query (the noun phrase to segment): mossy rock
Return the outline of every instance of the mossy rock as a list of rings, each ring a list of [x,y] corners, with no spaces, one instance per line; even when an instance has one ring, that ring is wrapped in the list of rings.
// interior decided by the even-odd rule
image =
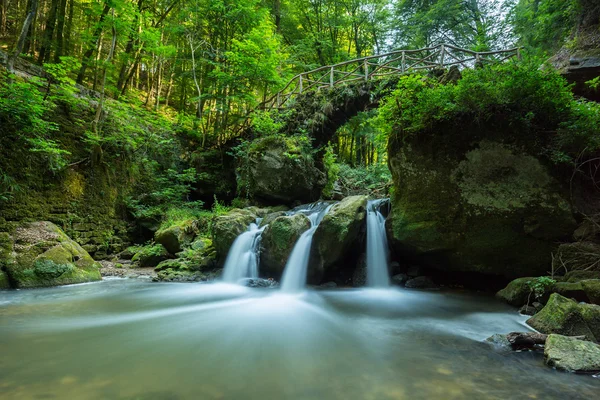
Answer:
[[[268,225],[274,221],[276,219],[280,217],[286,216],[288,214],[284,211],[275,211],[277,212],[272,212],[268,214],[261,220],[260,227],[263,227]]]
[[[155,267],[155,271],[162,271],[167,269],[180,270],[188,270],[189,268],[188,262],[184,259],[179,258],[177,259],[171,259],[162,261]]]
[[[34,222],[24,224],[18,227],[11,236],[12,246],[6,241],[6,235],[2,235],[3,260],[5,270],[12,284],[18,288],[44,287],[87,282],[100,280],[99,264],[78,244],[67,236],[59,227],[50,222]],[[11,254],[7,256],[7,250],[12,247]]]
[[[570,237],[576,226],[571,210],[568,189],[562,186],[542,160],[526,148],[502,142],[518,134],[479,127],[471,131],[466,128],[452,127],[450,131],[422,132],[409,137],[391,136],[388,148],[388,162],[393,179],[392,212],[385,222],[389,240],[395,253],[430,267],[447,271],[468,272],[502,276],[511,279],[524,276],[541,276],[547,271],[556,243]]]
[[[552,287],[552,292],[557,293],[567,298],[574,299],[579,302],[589,302],[588,297],[582,286],[581,282],[574,282],[576,283],[568,282],[558,282]]]
[[[547,365],[563,371],[582,373],[592,373],[600,371],[600,345],[590,342],[555,334],[551,334],[547,338],[544,349],[544,360]]]
[[[169,253],[175,254],[183,250],[183,248],[190,245],[198,233],[194,221],[188,220],[175,225],[159,229],[155,234],[154,238],[156,242],[164,246]]]
[[[157,273],[157,276],[152,281],[159,282],[198,282],[214,280],[218,277],[218,272],[212,272],[206,273],[195,271],[191,271],[170,269],[166,269]]]
[[[237,237],[242,233],[247,230],[250,224],[256,221],[257,217],[255,214],[246,209],[234,209],[226,214],[215,218],[213,226],[213,236],[212,240],[218,257],[223,263],[231,246]]]
[[[556,293],[553,293],[544,308],[526,322],[535,329],[543,333],[555,333],[568,336],[573,336],[584,335],[590,340],[597,341],[600,337],[600,306],[584,303],[580,304]]]
[[[279,135],[260,138],[253,141],[248,151],[248,156],[238,161],[242,164],[238,171],[242,171],[238,185],[238,193],[248,190],[250,196],[260,201],[272,204],[290,204],[296,201],[305,202],[312,202],[318,200],[327,182],[326,174],[317,168],[312,155],[303,150],[303,145],[298,138]]]
[[[309,279],[314,282],[320,281],[324,274],[330,274],[346,266],[351,274],[355,266],[355,263],[343,263],[352,248],[357,246],[358,237],[365,225],[367,200],[367,196],[350,196],[335,204],[324,217],[314,234],[311,255],[311,262],[309,266]]]
[[[582,280],[580,283],[586,295],[591,303],[600,305],[600,279],[592,279],[590,280]]]
[[[165,249],[163,245],[159,244],[152,244],[154,245],[149,245],[139,248],[135,255],[132,258],[132,262],[138,263],[140,267],[155,267],[161,262],[169,258],[170,256],[169,252]]]
[[[496,293],[496,297],[515,307],[519,307],[527,303],[528,297],[532,302],[534,299],[533,293],[530,297],[531,290],[528,281],[529,283],[537,278],[531,277],[521,277],[523,278],[518,278],[512,281],[503,289]]]
[[[303,214],[299,213],[292,216],[280,216],[273,220],[265,229],[262,235],[261,242],[261,251],[260,256],[261,272],[269,274],[277,277],[281,276],[290,255],[297,241],[302,234],[310,228],[310,220]]]

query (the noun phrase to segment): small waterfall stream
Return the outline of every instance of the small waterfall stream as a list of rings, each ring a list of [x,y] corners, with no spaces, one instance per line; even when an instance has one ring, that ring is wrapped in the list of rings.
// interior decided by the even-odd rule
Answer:
[[[387,287],[390,285],[389,270],[389,255],[387,239],[385,228],[385,219],[380,210],[381,206],[389,200],[386,199],[369,201],[367,205],[367,283],[369,287]]]
[[[304,232],[297,241],[286,264],[281,281],[281,290],[284,292],[296,292],[301,291],[305,288],[307,277],[307,272],[311,246],[313,236],[320,223],[332,206],[325,203],[316,203],[307,210],[301,210],[297,211],[307,213],[311,223],[311,228]]]
[[[237,237],[228,253],[223,272],[223,281],[231,283],[235,283],[244,278],[258,278],[258,249],[260,242],[261,235],[264,229],[258,227],[257,223],[251,223],[247,231]]]

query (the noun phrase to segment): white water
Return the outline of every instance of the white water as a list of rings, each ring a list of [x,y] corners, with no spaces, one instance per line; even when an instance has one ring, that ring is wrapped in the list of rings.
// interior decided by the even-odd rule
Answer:
[[[367,286],[372,287],[387,287],[390,285],[389,272],[389,255],[388,246],[385,228],[385,219],[379,210],[380,205],[384,200],[368,201],[367,211]]]
[[[298,292],[303,290],[306,285],[307,272],[313,235],[324,217],[333,205],[329,205],[324,209],[316,211],[308,215],[311,223],[311,228],[303,233],[298,240],[295,245],[286,264],[281,282],[281,290],[284,292]]]
[[[223,281],[233,283],[235,283],[244,278],[258,278],[258,246],[260,242],[260,238],[264,228],[259,228],[257,224],[251,223],[247,231],[238,236],[232,245],[228,253],[223,272]]]

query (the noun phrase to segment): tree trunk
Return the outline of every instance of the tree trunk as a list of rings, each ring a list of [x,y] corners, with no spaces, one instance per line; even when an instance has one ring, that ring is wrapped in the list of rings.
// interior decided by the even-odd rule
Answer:
[[[85,73],[90,63],[92,57],[95,51],[98,46],[98,41],[100,40],[100,36],[103,30],[103,23],[107,15],[111,8],[108,2],[105,2],[105,5],[99,18],[98,24],[95,29],[91,40],[88,44],[89,45],[82,58],[82,64],[79,72],[77,76],[76,81],[78,84],[82,84],[85,76]]]
[[[96,111],[95,117],[93,122],[92,127],[94,133],[98,133],[98,124],[102,115],[103,105],[105,97],[105,89],[106,81],[107,77],[108,65],[112,61],[117,41],[117,34],[115,26],[113,24],[112,31],[112,40],[111,47],[104,66],[103,71],[103,75],[101,84],[100,97]],[[114,18],[114,8],[112,11]]]
[[[74,11],[74,0],[69,0],[69,9],[68,18],[66,24],[66,30],[64,40],[63,51],[66,55],[71,54],[72,48],[72,31]]]
[[[4,37],[6,35],[7,31],[7,24],[8,0],[1,0],[0,3],[0,37]]]
[[[123,63],[120,70],[117,85],[117,89],[120,93],[123,91],[125,82],[128,75],[129,75],[129,71],[128,67],[130,62],[129,57],[133,51],[135,43],[139,41],[136,38],[136,33],[139,29],[139,16],[142,11],[144,0],[138,0],[137,6],[138,12],[134,16],[132,24],[132,28],[130,32],[124,53]],[[137,59],[137,55],[136,53],[135,59]]]
[[[20,55],[23,50],[28,33],[35,16],[36,16],[38,4],[38,0],[30,0],[30,6],[29,11],[26,17],[24,22],[18,39],[16,44],[14,53],[8,60],[8,65],[7,65],[9,73],[14,72],[14,65],[16,58]]]
[[[56,24],[57,15],[57,11],[59,4],[60,0],[52,0],[44,32],[43,34],[42,45],[39,53],[38,62],[41,66],[45,62],[47,62],[51,53],[52,41]]]
[[[56,49],[54,59],[54,63],[59,63],[61,58],[64,54],[64,32],[66,12],[67,4],[67,0],[60,0],[59,5],[57,11],[57,16],[56,39]]]

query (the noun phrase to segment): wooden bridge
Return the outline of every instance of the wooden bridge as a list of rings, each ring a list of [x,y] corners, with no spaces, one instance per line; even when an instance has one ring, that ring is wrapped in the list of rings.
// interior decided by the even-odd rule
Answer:
[[[499,63],[515,57],[520,59],[520,48],[515,48],[497,51],[479,52],[469,50],[446,44],[414,50],[398,50],[383,54],[370,56],[347,61],[301,73],[292,78],[282,90],[264,102],[259,108],[265,109],[286,107],[297,95],[312,91],[316,91],[358,81],[367,82],[391,75],[411,73],[424,70],[431,70],[447,68],[455,65],[461,68],[471,68],[479,64]]]

